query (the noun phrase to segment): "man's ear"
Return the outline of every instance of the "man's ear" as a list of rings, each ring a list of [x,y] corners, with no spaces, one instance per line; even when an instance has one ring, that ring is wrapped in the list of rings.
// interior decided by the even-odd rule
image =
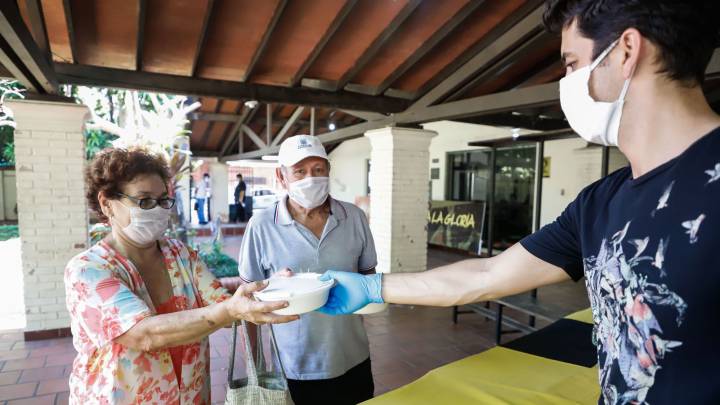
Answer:
[[[639,58],[643,48],[643,36],[636,28],[627,28],[622,34],[619,40],[618,46],[620,47],[624,54],[622,62],[622,71],[624,79],[629,79],[632,75],[634,70],[638,67]]]
[[[281,183],[282,187],[287,189],[286,179],[284,177],[281,167],[277,167],[276,170],[276,177],[280,183]]]

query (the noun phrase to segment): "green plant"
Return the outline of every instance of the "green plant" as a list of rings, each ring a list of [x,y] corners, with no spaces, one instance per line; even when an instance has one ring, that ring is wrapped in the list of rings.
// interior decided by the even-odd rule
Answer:
[[[200,257],[212,273],[218,278],[239,276],[237,261],[226,254],[222,251],[222,245],[219,241],[204,245],[199,252]]]
[[[2,150],[0,150],[0,165],[15,166],[15,156],[14,139],[12,130],[9,130],[10,134],[6,137],[1,137],[7,140],[3,142]],[[4,127],[2,132],[6,132]]]
[[[103,131],[99,130],[85,130],[86,148],[86,159],[90,160],[94,158],[95,154],[104,149],[112,146],[112,141],[118,138],[116,135],[109,134]]]
[[[17,225],[0,225],[0,241],[4,241],[15,238],[19,237],[19,229]]]

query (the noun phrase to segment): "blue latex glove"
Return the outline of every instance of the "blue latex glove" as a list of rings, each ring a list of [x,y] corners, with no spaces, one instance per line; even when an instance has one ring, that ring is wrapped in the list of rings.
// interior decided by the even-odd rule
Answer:
[[[328,270],[319,279],[323,281],[335,280],[335,285],[330,291],[327,303],[322,307],[318,311],[328,315],[342,315],[351,314],[370,303],[384,303],[381,292],[382,278],[381,274],[363,275],[352,272]]]

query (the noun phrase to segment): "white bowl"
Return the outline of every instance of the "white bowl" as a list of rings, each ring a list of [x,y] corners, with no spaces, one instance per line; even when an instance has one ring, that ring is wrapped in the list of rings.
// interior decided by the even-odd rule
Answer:
[[[269,283],[267,287],[261,291],[254,293],[254,297],[260,301],[268,302],[277,301],[287,301],[290,306],[272,312],[278,315],[298,315],[313,311],[323,306],[327,301],[330,290],[334,284],[334,280],[324,281],[319,280],[320,274],[316,273],[299,273],[290,277],[276,277],[269,279]]]
[[[388,304],[386,303],[371,303],[354,312],[354,314],[358,314],[362,315],[373,314],[381,312],[388,308]]]

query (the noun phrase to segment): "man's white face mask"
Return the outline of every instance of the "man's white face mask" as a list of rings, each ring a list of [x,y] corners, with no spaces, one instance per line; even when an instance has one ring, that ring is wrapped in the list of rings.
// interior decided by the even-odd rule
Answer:
[[[305,178],[294,182],[288,183],[288,194],[289,198],[307,209],[315,208],[323,204],[326,200],[329,194],[329,177],[307,177]]]
[[[617,44],[619,40],[616,40],[606,49],[589,65],[575,71],[560,80],[560,97],[561,107],[572,129],[588,142],[609,146],[618,146],[619,128],[624,103],[630,82],[630,77],[626,80],[618,99],[613,102],[602,102],[594,100],[590,94],[589,83],[591,73]]]

